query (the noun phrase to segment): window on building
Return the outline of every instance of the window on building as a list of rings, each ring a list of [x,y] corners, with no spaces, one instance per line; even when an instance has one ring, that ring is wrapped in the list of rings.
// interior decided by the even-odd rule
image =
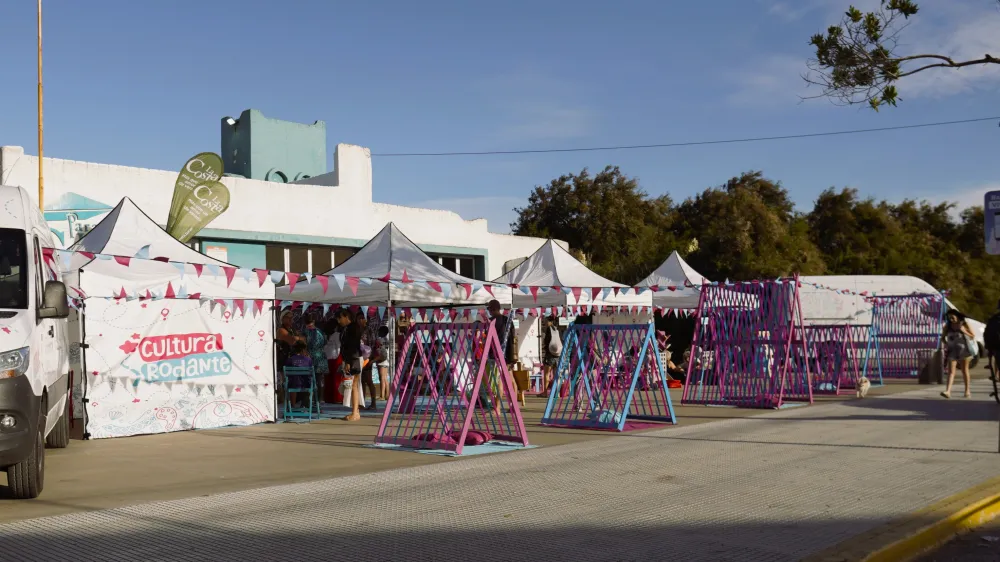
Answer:
[[[285,248],[282,246],[267,245],[265,253],[266,269],[273,271],[285,271]]]
[[[356,250],[349,248],[337,248],[334,250],[335,254],[335,263],[334,267],[338,266],[345,262],[351,257],[356,254]]]
[[[472,258],[462,258],[458,260],[459,269],[458,273],[463,276],[471,278],[474,278],[475,274],[474,261]]]
[[[317,274],[326,272],[333,268],[333,262],[332,255],[334,250],[328,247],[315,247],[311,249],[311,272]]]
[[[442,266],[450,271],[457,272],[456,263],[456,258],[452,257],[441,257],[440,262]]]
[[[310,272],[309,263],[309,247],[293,246],[288,248],[289,255],[289,267],[288,271],[297,273]]]

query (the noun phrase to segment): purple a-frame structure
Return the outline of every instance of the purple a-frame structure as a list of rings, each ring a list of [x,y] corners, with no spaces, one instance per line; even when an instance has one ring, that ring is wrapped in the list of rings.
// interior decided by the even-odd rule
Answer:
[[[390,396],[375,440],[375,444],[448,451],[460,455],[469,442],[493,441],[528,446],[528,441],[515,387],[506,365],[494,323],[429,323],[413,324],[408,330],[390,387]]]
[[[695,334],[681,403],[758,408],[780,408],[785,401],[813,401],[811,378],[804,337],[798,276],[788,279],[703,285],[696,317]]]

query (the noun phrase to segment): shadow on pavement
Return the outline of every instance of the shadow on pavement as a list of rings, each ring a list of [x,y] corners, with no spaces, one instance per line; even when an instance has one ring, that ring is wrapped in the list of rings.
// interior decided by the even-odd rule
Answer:
[[[806,521],[769,520],[768,513],[774,506],[761,506],[760,513],[735,515],[742,522],[667,523],[657,524],[630,515],[628,510],[594,514],[594,523],[553,520],[552,526],[541,527],[522,522],[518,513],[497,513],[492,528],[459,528],[420,530],[422,515],[414,513],[409,523],[398,524],[398,514],[387,514],[386,521],[341,522],[352,509],[330,504],[329,516],[311,520],[295,519],[290,511],[272,512],[264,505],[256,505],[238,514],[211,513],[212,517],[182,519],[141,515],[120,510],[92,518],[93,526],[83,530],[78,522],[69,528],[57,524],[58,519],[40,520],[34,528],[11,531],[0,526],[0,552],[6,562],[55,560],[228,561],[266,560],[378,562],[417,561],[557,561],[672,562],[765,560],[770,561],[797,561],[824,550],[847,548],[864,551],[840,558],[845,561],[859,558],[880,545],[851,543],[849,539],[889,521],[864,518],[845,520],[819,518]],[[922,526],[932,521],[908,520],[908,524]],[[357,506],[364,506],[365,500],[358,497]],[[749,523],[746,519],[759,519],[760,523]]]

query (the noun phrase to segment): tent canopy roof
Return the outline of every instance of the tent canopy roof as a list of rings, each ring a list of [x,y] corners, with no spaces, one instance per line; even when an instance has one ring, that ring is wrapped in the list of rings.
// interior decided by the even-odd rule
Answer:
[[[393,223],[389,223],[353,256],[340,265],[322,275],[372,279],[371,285],[360,284],[355,292],[346,285],[341,289],[336,283],[329,283],[325,291],[320,283],[298,283],[293,291],[287,286],[276,289],[276,298],[280,300],[383,306],[390,303],[396,306],[454,306],[483,304],[495,298],[502,304],[510,305],[512,292],[506,287],[493,287],[493,294],[482,288],[484,282],[465,277],[442,266],[424,252]],[[460,284],[479,288],[467,296]],[[441,283],[441,292],[427,286],[426,282]],[[382,282],[388,276],[391,282]]]
[[[592,271],[567,251],[549,239],[534,253],[519,265],[494,281],[497,283],[514,284],[524,287],[550,287],[554,286],[569,287],[604,288],[625,287],[625,285],[607,279]]]
[[[230,265],[201,253],[178,241],[135,205],[130,198],[124,197],[114,209],[99,223],[70,248],[72,250],[129,257],[133,257],[144,248],[148,246],[148,258],[165,258],[170,261],[211,265]]]
[[[346,276],[379,279],[383,278],[388,274],[391,279],[400,280],[406,278],[426,281],[456,283],[481,283],[449,270],[430,257],[405,235],[394,223],[390,222],[354,255],[340,265],[326,272],[327,275],[342,274]]]
[[[254,277],[227,282],[226,275],[197,275],[193,270],[186,276],[176,264],[199,264],[218,269],[222,267],[237,269],[232,265],[209,257],[176,240],[133,203],[126,196],[102,221],[69,249],[73,251],[134,258],[125,264],[109,259],[89,259],[81,253],[70,254],[68,262],[61,264],[60,268],[71,282],[75,281],[87,296],[116,296],[124,289],[128,295],[149,291],[165,294],[169,283],[175,292],[197,293],[207,297],[273,299],[273,284],[268,280],[262,284]],[[156,258],[176,263],[165,263]],[[88,275],[78,275],[82,271]]]
[[[672,286],[682,287],[688,284],[701,286],[706,278],[696,271],[679,255],[677,251],[673,251],[667,259],[653,272],[638,285],[648,287],[657,286],[661,287]]]

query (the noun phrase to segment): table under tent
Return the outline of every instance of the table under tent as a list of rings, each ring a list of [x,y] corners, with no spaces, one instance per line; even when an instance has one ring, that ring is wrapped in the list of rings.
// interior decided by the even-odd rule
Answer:
[[[637,286],[646,287],[652,292],[652,300],[655,313],[654,320],[658,331],[669,334],[670,338],[666,343],[660,342],[661,361],[667,364],[669,360],[681,365],[684,350],[689,348],[694,336],[694,313],[698,307],[700,295],[699,289],[708,280],[689,265],[677,252],[673,251],[667,259]]]
[[[652,292],[645,287],[633,288],[607,279],[595,273],[550,239],[530,257],[494,282],[513,286],[513,307],[524,318],[536,323],[544,316],[577,316],[562,336],[562,347],[542,421],[545,425],[621,431],[638,428],[642,421],[675,423],[676,419],[667,389],[664,367],[660,360],[654,327],[650,321],[652,306]],[[538,356],[530,358],[539,366],[545,351],[539,346]]]
[[[419,248],[391,222],[352,257],[330,271],[275,290],[282,307],[321,305],[331,312],[346,305],[379,321],[391,322],[399,316],[410,320],[423,315],[428,321],[411,321],[400,346],[390,351],[392,377],[389,402],[385,406],[375,446],[391,448],[410,448],[463,454],[468,446],[493,448],[529,445],[512,378],[503,359],[502,347],[511,333],[497,333],[496,324],[481,315],[490,300],[497,300],[505,310],[511,306],[510,288],[467,278],[443,267]]]
[[[81,374],[73,384],[74,413],[82,416],[86,438],[102,438],[261,423],[275,420],[272,312],[273,285],[267,277],[208,257],[175,240],[127,198],[123,199],[104,219],[68,250],[49,249],[46,256],[62,271],[76,310],[71,316],[71,358],[74,372]]]

